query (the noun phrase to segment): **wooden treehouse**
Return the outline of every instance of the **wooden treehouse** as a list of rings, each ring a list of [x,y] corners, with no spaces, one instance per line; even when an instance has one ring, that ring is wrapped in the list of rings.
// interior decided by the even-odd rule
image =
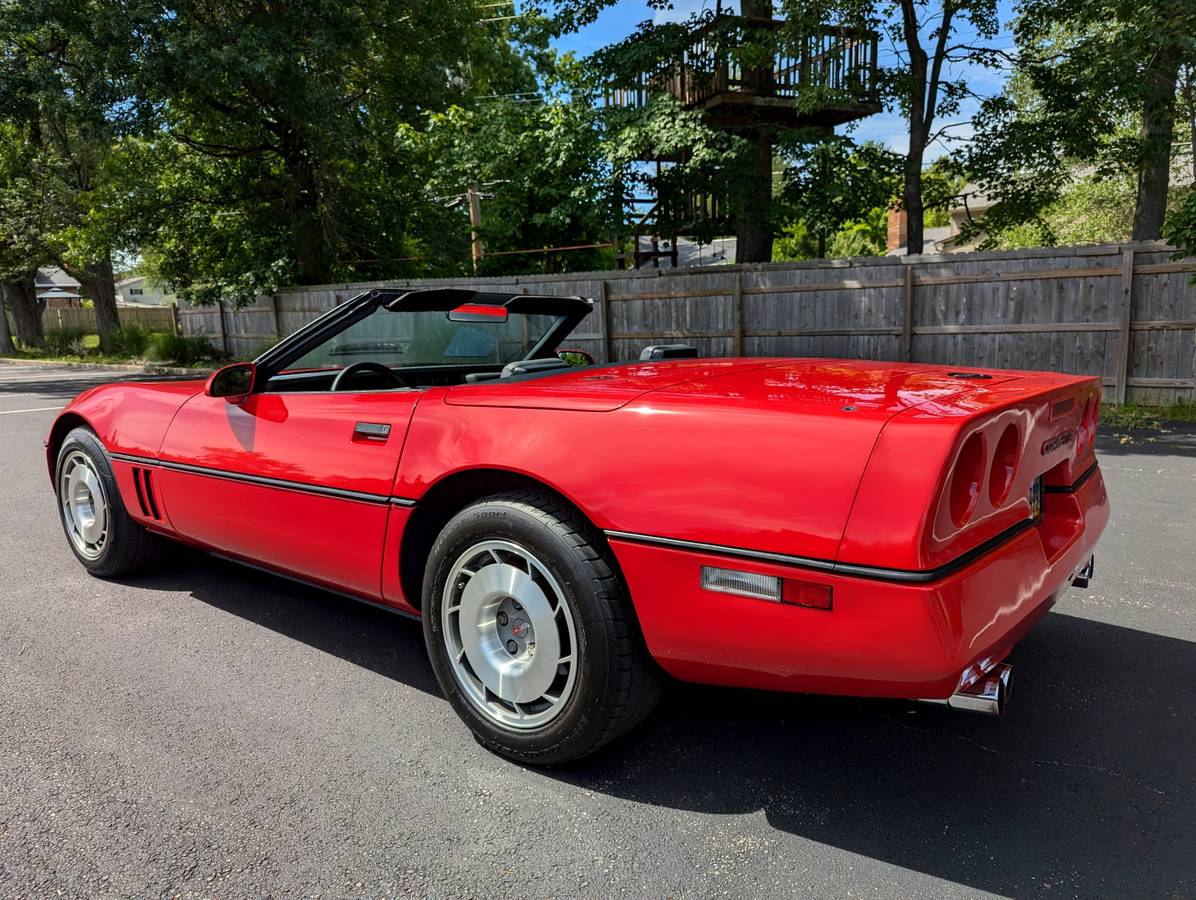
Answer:
[[[631,72],[611,83],[604,93],[607,108],[637,109],[646,107],[654,96],[665,94],[675,97],[685,108],[700,110],[710,127],[769,142],[776,131],[802,129],[831,134],[836,127],[881,111],[877,81],[877,32],[838,27],[821,27],[812,34],[793,36],[783,20],[720,14],[687,36],[686,42],[643,71]],[[637,268],[647,262],[657,266],[661,258],[670,257],[676,266],[675,234],[663,251],[657,223],[665,218],[657,198],[629,197],[624,201],[631,214],[625,226],[634,239],[634,259],[619,257],[621,269],[629,260]],[[681,223],[725,219],[725,202],[715,196],[699,195],[684,198],[668,220]],[[649,151],[641,159],[659,169],[682,160],[682,156]],[[764,151],[756,176],[769,182],[762,190],[771,191],[771,150]],[[763,52],[765,63],[748,65],[742,59],[760,60]],[[739,52],[750,44],[752,53]]]

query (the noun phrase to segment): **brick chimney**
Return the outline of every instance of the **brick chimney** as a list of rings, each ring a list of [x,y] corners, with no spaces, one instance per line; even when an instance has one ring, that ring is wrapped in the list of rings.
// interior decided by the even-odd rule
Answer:
[[[905,247],[908,239],[907,216],[906,211],[897,205],[888,209],[887,236],[887,250],[891,252]]]

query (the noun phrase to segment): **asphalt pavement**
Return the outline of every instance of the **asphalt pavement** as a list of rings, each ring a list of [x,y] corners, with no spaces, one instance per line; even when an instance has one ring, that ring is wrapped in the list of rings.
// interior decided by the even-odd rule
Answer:
[[[649,723],[589,761],[553,772],[526,769],[482,751],[439,694],[415,622],[186,550],[152,574],[112,583],[90,578],[71,556],[57,520],[41,443],[57,407],[104,373],[0,366],[0,896],[244,895],[689,896],[969,896],[1190,897],[1196,888],[1196,431],[1100,437],[1098,446],[1114,509],[1091,590],[1072,590],[1014,652],[1015,688],[1007,717],[996,721],[915,704],[793,696],[676,685]]]

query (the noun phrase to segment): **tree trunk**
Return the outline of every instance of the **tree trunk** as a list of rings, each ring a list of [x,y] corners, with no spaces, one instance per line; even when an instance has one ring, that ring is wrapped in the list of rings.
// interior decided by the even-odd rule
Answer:
[[[1146,73],[1147,91],[1143,106],[1142,123],[1143,151],[1138,173],[1137,197],[1131,238],[1136,241],[1161,239],[1170,180],[1171,149],[1174,140],[1175,98],[1178,79],[1180,55],[1178,48],[1173,45],[1161,49]]]
[[[772,200],[772,187],[773,139],[771,134],[756,132],[746,136],[752,145],[750,170],[741,181],[740,195],[736,217],[737,232],[736,263],[770,262],[772,258],[773,233],[770,212]]]
[[[902,206],[906,214],[907,230],[906,255],[922,254],[924,247],[924,208],[922,192],[922,171],[923,151],[919,149],[915,151],[915,135],[911,130],[911,143],[904,167],[904,185]]]
[[[42,347],[44,343],[44,334],[42,326],[43,305],[37,298],[33,272],[29,272],[19,278],[4,282],[0,287],[3,291],[3,297],[12,313],[16,337],[27,347]]]
[[[93,302],[98,332],[102,337],[121,328],[116,303],[113,268],[110,256],[101,261],[92,263],[82,268],[68,269],[69,273],[79,281],[84,293]]]
[[[331,244],[320,213],[320,195],[311,151],[305,146],[302,136],[292,128],[283,136],[281,152],[288,181],[285,198],[294,233],[294,242],[297,280],[299,284],[325,284],[331,282]]]
[[[740,182],[735,213],[736,225],[736,263],[771,262],[773,237],[771,217],[773,165],[773,135],[760,129],[753,129],[741,135],[752,144],[749,165]],[[743,84],[754,93],[764,96],[772,93],[773,68],[769,65],[765,68],[746,68],[743,73]],[[770,20],[774,14],[773,0],[741,0],[740,9],[743,16]],[[765,32],[760,38],[767,41],[772,34]]]
[[[16,350],[9,327],[7,315],[5,311],[6,305],[5,301],[7,294],[7,290],[0,288],[0,354],[12,356]]]

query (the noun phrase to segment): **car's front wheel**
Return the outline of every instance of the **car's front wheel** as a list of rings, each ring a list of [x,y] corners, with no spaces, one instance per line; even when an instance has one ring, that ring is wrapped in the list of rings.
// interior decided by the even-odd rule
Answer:
[[[130,517],[123,504],[107,453],[96,435],[87,428],[78,427],[68,433],[59,450],[55,478],[59,515],[71,550],[88,571],[100,577],[115,577],[132,573],[145,566],[156,554],[158,540]]]
[[[483,744],[508,757],[535,764],[561,763],[584,756],[633,727],[652,709],[659,694],[661,677],[647,653],[627,594],[608,559],[599,535],[575,511],[551,496],[531,491],[492,496],[464,509],[447,524],[432,549],[425,574],[424,627],[429,653],[441,687],[456,710]]]

